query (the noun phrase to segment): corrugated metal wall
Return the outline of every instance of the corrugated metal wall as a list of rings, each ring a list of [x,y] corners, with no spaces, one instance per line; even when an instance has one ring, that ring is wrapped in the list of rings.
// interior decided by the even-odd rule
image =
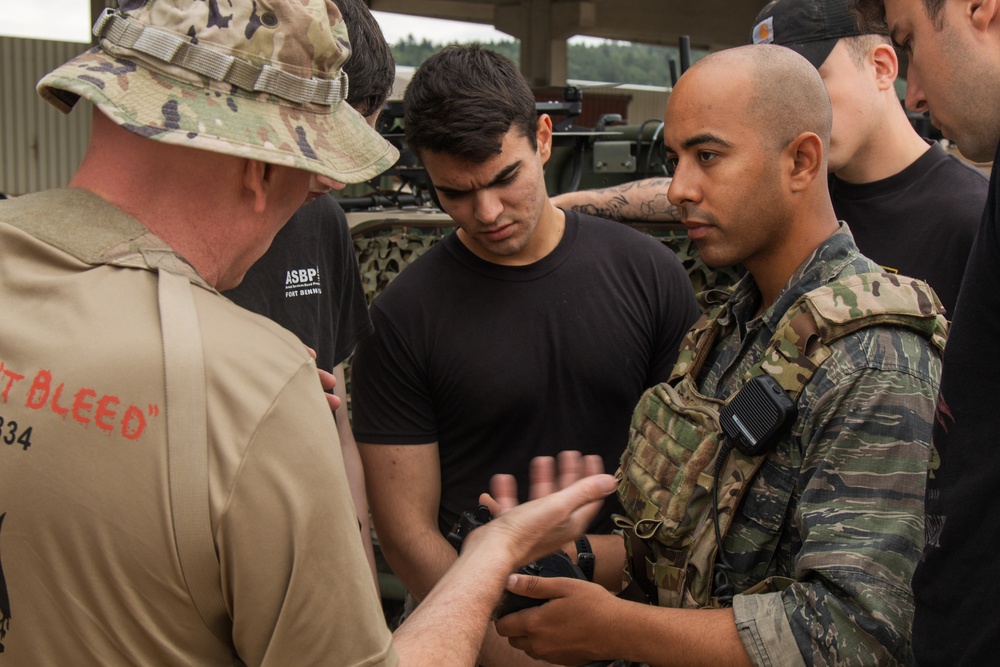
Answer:
[[[0,37],[0,192],[18,195],[66,185],[82,157],[89,138],[91,106],[83,99],[69,116],[65,116],[40,98],[34,90],[36,82],[54,68],[88,48],[85,44]]]

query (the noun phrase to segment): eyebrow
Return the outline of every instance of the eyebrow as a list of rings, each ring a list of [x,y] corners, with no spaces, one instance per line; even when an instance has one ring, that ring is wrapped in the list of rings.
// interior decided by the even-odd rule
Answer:
[[[478,189],[486,189],[497,185],[508,179],[522,164],[522,160],[518,160],[500,171],[490,182]],[[443,186],[436,186],[439,191],[452,196],[466,194],[472,190],[463,190],[451,188]]]
[[[715,145],[727,148],[732,148],[731,144],[720,137],[710,133],[704,133],[688,138],[681,143],[681,148],[688,149],[700,145]],[[671,146],[667,145],[665,150],[676,152]]]

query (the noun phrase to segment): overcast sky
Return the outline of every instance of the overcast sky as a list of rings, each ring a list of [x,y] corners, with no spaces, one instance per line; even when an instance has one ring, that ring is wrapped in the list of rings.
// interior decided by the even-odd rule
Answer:
[[[89,0],[0,0],[0,35],[37,38],[88,43],[90,38]],[[426,38],[436,43],[456,41],[476,41],[487,42],[513,39],[487,25],[433,19],[382,12],[373,12],[381,27],[388,42],[393,44],[412,34],[417,41]]]
[[[0,35],[37,38],[88,43],[90,39],[90,0],[0,0]]]

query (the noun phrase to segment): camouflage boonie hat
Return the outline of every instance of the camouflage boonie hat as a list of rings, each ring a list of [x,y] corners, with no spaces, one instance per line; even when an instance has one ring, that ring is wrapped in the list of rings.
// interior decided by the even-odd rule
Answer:
[[[88,99],[120,126],[150,139],[303,169],[344,183],[365,182],[394,164],[399,154],[346,101],[349,80],[341,68],[351,53],[347,31],[338,8],[329,0],[232,0],[225,2],[198,0],[121,0],[119,10],[106,9],[93,28],[99,44],[45,76],[38,84],[39,95],[67,114],[81,97]]]

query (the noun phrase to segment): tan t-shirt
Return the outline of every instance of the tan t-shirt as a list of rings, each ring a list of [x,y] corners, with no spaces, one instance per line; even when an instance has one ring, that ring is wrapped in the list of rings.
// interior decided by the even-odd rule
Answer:
[[[123,242],[137,247],[146,229],[117,209],[81,190],[61,190],[0,202],[0,588],[0,665],[132,664],[155,665],[229,665],[235,660],[201,621],[182,580],[172,529],[167,468],[163,358],[155,271],[89,264],[21,230],[25,227],[63,247],[70,242],[96,250]],[[301,343],[286,330],[227,301],[202,283],[192,287],[204,343],[207,380],[211,521],[220,562],[223,595],[233,620],[233,642],[242,661],[250,665],[394,665],[397,661],[363,551],[331,413],[321,393],[315,367]],[[152,252],[149,261],[181,263],[175,255]]]

